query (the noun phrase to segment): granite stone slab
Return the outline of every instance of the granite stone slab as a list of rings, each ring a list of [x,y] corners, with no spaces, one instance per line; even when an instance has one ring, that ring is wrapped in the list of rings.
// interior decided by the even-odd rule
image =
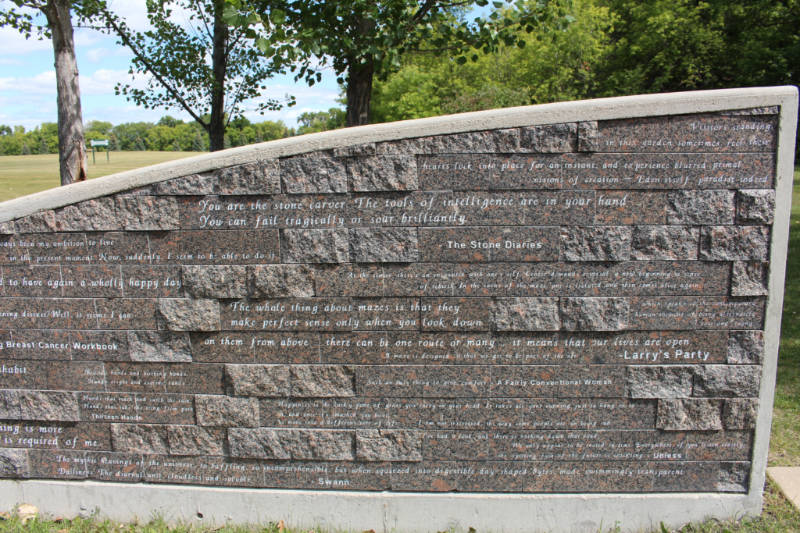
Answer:
[[[153,483],[207,485],[235,487],[260,487],[265,485],[263,466],[247,461],[239,461],[221,457],[184,457],[162,456],[145,456],[145,467],[142,478],[144,482]]]
[[[237,230],[208,232],[196,230],[197,231],[176,231],[152,233],[149,238],[153,264],[190,265],[230,265],[276,263],[279,259],[279,249],[278,232],[274,230]]]
[[[11,297],[16,296],[28,296],[50,298],[63,296],[64,281],[61,276],[61,268],[57,266],[8,266],[3,268],[3,274],[2,295]]]
[[[358,192],[375,191],[395,191],[414,190],[418,188],[416,159],[409,155],[388,156],[376,157],[353,157],[347,161],[347,172],[351,190]]]
[[[559,227],[487,227],[476,227],[440,229],[420,229],[419,234],[420,258],[423,262],[489,262],[506,261],[513,262],[556,261],[559,255]]]
[[[63,263],[85,263],[138,264],[145,265],[157,262],[151,247],[150,234],[146,232],[104,232],[100,233],[86,233],[84,237],[85,241],[85,252],[81,246],[76,246],[76,238],[81,236],[77,234],[70,234],[59,242],[51,243],[51,249],[55,248],[54,252],[63,249],[67,251],[58,262]]]
[[[245,300],[234,300],[220,306],[220,319],[222,327],[229,330],[300,331],[350,331],[354,329],[355,319],[353,315],[354,305],[350,298],[292,298],[249,301]]]
[[[0,422],[0,437],[4,447],[14,448],[63,450],[78,450],[111,451],[111,444],[109,426],[105,424],[70,423],[58,422],[53,423],[35,422],[18,422]]]
[[[770,224],[774,221],[775,201],[775,191],[770,189],[762,190],[742,190],[737,192],[737,221],[745,223],[753,223]]]
[[[450,431],[423,431],[423,456],[428,459],[437,458],[448,460],[486,460],[490,457],[506,461],[697,461],[710,460],[745,461],[749,459],[752,437],[748,432],[734,431],[710,434],[699,432],[662,432],[650,430],[574,430],[568,431],[548,430],[511,431],[505,430],[483,431]]]
[[[128,340],[128,331],[69,331],[69,338],[72,360],[108,361],[117,361],[129,359]]]
[[[419,331],[420,327],[426,327],[419,316],[426,311],[418,299],[398,298],[384,298],[378,299],[372,298],[352,299],[353,311],[353,330],[398,330]]]
[[[48,360],[68,360],[73,358],[74,346],[71,342],[71,332],[56,330],[18,330],[3,332],[2,339],[3,348],[0,352],[0,356],[5,359]]]
[[[259,194],[268,194],[280,192],[280,175],[278,162],[270,159],[221,169],[217,171],[215,177],[219,194],[224,195]]]
[[[636,189],[654,190],[677,189],[727,189],[731,188],[760,189],[774,187],[774,156],[770,154],[732,153],[728,154],[572,154],[562,156],[563,180],[570,188],[587,189]]]
[[[323,196],[315,195],[264,197],[234,197],[230,199],[213,196],[183,200],[181,204],[181,227],[187,230],[263,230],[272,229],[303,230],[370,227],[443,227],[469,225],[497,225],[532,224],[533,220],[538,225],[569,223],[593,223],[595,190],[576,191],[536,190],[517,192],[518,186],[510,190],[490,191],[483,190],[389,193],[378,194],[362,193],[350,196],[337,195]]]
[[[319,335],[315,333],[274,332],[253,332],[225,331],[212,333],[191,333],[192,355],[194,360],[204,362],[248,363],[319,363]]]
[[[749,362],[759,361],[763,350],[763,338],[759,350],[757,342],[749,339],[752,332],[735,332],[728,342],[728,333],[723,330],[705,330],[701,331],[646,331],[587,333],[583,332],[465,333],[452,332],[440,333],[412,333],[368,332],[323,334],[319,343],[319,353],[322,362],[339,364],[440,365],[472,364],[489,365],[519,365],[542,364],[577,365],[588,364],[655,365]],[[309,357],[316,357],[317,351],[315,346]]]
[[[107,380],[104,363],[91,361],[68,363],[61,361],[52,361],[42,370],[47,379],[47,386],[42,388],[54,390],[91,391],[105,391],[107,387]]]
[[[488,331],[492,329],[491,300],[487,298],[427,298],[420,301],[421,327],[422,331],[459,331],[463,332],[476,331]]]
[[[306,265],[257,265],[247,269],[248,285],[248,296],[255,299],[277,297],[311,297],[315,295],[314,284],[314,271]]]
[[[184,363],[192,361],[191,347],[188,334],[180,332],[156,331],[128,331],[128,348],[131,361],[146,362],[167,362]]]
[[[666,208],[668,191],[615,190],[597,190],[595,206],[596,210],[594,223],[601,225],[617,225],[662,224],[666,222]]]
[[[733,263],[732,267],[731,282],[731,296],[739,296],[743,297],[752,296],[768,296],[768,281],[769,267],[768,263],[758,262],[737,262]]]
[[[755,428],[757,420],[758,400],[754,398],[732,398],[724,400],[722,418],[724,428],[730,430],[751,430]]]
[[[95,261],[95,255],[89,251],[86,234],[82,233],[46,233],[42,234],[19,234],[11,235],[0,238],[0,260],[4,264],[12,265],[74,263],[90,263]]]
[[[283,191],[291,194],[314,193],[331,193],[347,191],[347,175],[344,161],[325,153],[284,158],[280,162],[280,173]]]
[[[216,192],[217,182],[216,177],[208,172],[204,174],[194,174],[172,179],[154,184],[153,190],[153,194],[158,195],[170,195],[174,196],[189,195],[195,196],[200,195],[212,194]]]
[[[49,366],[46,361],[4,360],[0,360],[0,388],[5,389],[48,389],[48,370]]]
[[[598,121],[594,130],[585,130],[580,140],[584,149],[599,152],[766,152],[775,150],[777,122],[775,115],[752,116],[732,115],[697,114],[695,115],[677,115],[665,120],[660,117]]]
[[[756,331],[734,331],[730,334],[728,343],[727,364],[761,364],[764,356],[764,337],[763,332],[755,330]]]
[[[222,394],[224,391],[222,366],[211,364],[196,365],[188,363],[151,363],[139,362],[123,363],[109,362],[104,364],[106,380],[106,392],[115,392],[195,394]]]
[[[113,393],[95,392],[78,393],[78,400],[82,422],[115,422],[165,424],[165,423],[194,424],[195,420],[193,396],[189,395],[169,394]]]
[[[184,296],[184,282],[181,268],[177,266],[136,265],[122,266],[122,283],[123,297],[138,298],[177,298]]]
[[[512,152],[517,151],[521,143],[521,131],[517,128],[503,128],[495,130],[473,131],[448,135],[428,136],[415,137],[394,141],[381,142],[376,145],[376,154],[432,154]],[[544,128],[549,130],[552,126],[547,124]]]
[[[225,431],[219,428],[206,428],[190,425],[171,425],[167,427],[167,441],[170,455],[187,456],[221,456],[225,455],[224,445],[225,439]]]
[[[466,398],[418,398],[414,399],[369,397],[358,396],[353,398],[322,399],[264,399],[261,403],[261,425],[270,427],[359,428],[446,430],[462,431],[469,430],[496,430],[517,429],[521,430],[621,429],[655,429],[656,402],[652,400],[598,399],[575,400],[546,398],[496,398],[479,400]]]
[[[490,265],[475,263],[424,263],[385,266],[381,269],[367,268],[357,265],[325,272],[328,278],[317,285],[317,294],[321,296],[336,296],[343,285],[348,284],[350,293],[355,296],[496,296],[501,297],[520,296],[543,297],[568,296],[612,296],[704,294],[721,296],[728,293],[729,267],[722,263],[694,261],[648,261],[644,262],[623,262],[607,264],[594,262],[563,262],[503,263]]]
[[[132,196],[118,196],[116,202],[116,217],[122,225],[122,229],[141,231],[149,230],[153,231],[179,229],[179,215],[177,203],[173,197],[134,195]]]

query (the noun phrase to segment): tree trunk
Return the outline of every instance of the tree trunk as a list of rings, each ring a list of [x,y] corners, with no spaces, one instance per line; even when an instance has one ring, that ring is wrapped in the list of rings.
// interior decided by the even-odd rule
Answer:
[[[224,111],[225,99],[225,81],[227,66],[227,47],[229,36],[229,30],[227,25],[223,20],[224,0],[214,0],[214,17],[212,59],[212,71],[213,75],[211,101],[211,112],[209,126],[210,152],[224,149],[225,121]]]
[[[50,0],[41,8],[46,16],[52,37],[57,85],[58,128],[60,175],[62,185],[85,180],[87,176],[87,160],[83,127],[77,64],[74,50],[73,29],[71,21],[71,0]]]
[[[370,103],[374,71],[374,64],[371,58],[365,65],[357,65],[358,61],[354,59],[349,62],[347,84],[346,98],[347,102],[346,107],[346,127],[369,124]]]

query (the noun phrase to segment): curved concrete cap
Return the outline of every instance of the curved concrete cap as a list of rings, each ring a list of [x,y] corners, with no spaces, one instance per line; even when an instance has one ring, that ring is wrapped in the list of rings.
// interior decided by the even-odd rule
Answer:
[[[797,101],[797,88],[792,86],[734,89],[630,96],[509,108],[349,128],[289,138],[215,152],[120,173],[45,191],[0,203],[0,223],[43,211],[179,177],[257,161],[368,143],[482,130],[590,120],[602,120],[706,112],[788,104]]]

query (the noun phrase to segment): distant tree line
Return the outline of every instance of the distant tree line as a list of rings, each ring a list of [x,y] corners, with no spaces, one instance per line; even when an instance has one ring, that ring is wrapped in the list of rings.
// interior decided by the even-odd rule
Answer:
[[[87,149],[91,140],[110,140],[109,148],[113,150],[134,151],[209,151],[209,137],[205,129],[196,121],[186,122],[167,115],[155,123],[147,122],[132,122],[115,125],[105,121],[91,121],[84,126]],[[269,141],[290,136],[339,128],[344,125],[344,109],[332,108],[328,111],[303,113],[298,118],[298,128],[289,128],[281,121],[264,121],[255,123],[242,116],[231,120],[224,136],[224,147],[228,148]],[[21,126],[0,125],[0,155],[22,155],[58,153],[58,128],[56,123],[44,123],[29,131]]]

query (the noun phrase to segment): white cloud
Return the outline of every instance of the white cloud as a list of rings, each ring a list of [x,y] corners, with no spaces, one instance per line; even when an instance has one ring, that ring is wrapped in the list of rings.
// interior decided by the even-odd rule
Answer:
[[[74,43],[76,50],[96,45],[103,40],[108,38],[94,30],[82,28],[74,28]]]
[[[54,70],[48,70],[32,76],[24,77],[6,77],[0,78],[0,90],[7,91],[23,98],[27,95],[51,95],[56,98],[56,76]],[[98,69],[87,74],[79,74],[79,83],[82,96],[93,95],[113,95],[115,85],[119,82],[132,83],[127,70]],[[132,82],[135,87],[145,87],[145,79]]]
[[[137,31],[144,31],[150,27],[147,17],[146,3],[145,0],[116,0],[109,3],[111,11],[123,19],[130,28]]]
[[[87,50],[77,50],[79,57],[79,64],[81,56],[86,58],[90,63],[103,63],[107,65],[110,63],[116,64],[120,64],[120,58],[125,60],[129,59],[132,55],[126,48],[114,45],[110,45],[108,46],[91,48]],[[125,64],[127,62],[123,60],[121,64]]]
[[[147,17],[146,0],[113,0],[109,3],[111,11],[125,21],[129,28],[136,31],[144,31],[152,28]],[[189,15],[192,11],[178,6],[172,6],[172,14],[170,20],[185,27],[190,26]]]
[[[187,114],[172,111],[168,113],[166,111],[159,109],[154,110],[141,108],[134,105],[108,105],[94,106],[92,105],[84,108],[84,122],[88,122],[94,120],[106,121],[111,122],[115,125],[128,122],[156,122],[162,117],[167,114],[188,122],[192,120]]]
[[[130,83],[131,79],[127,71],[123,70],[98,69],[87,75],[81,75],[80,80],[81,92],[82,96],[87,95],[114,95],[114,88],[117,83]]]
[[[8,77],[0,78],[0,90],[18,94],[23,98],[33,95],[52,94],[54,98],[56,94],[55,71],[49,70],[30,77]]]
[[[47,52],[52,51],[52,46],[49,39],[39,39],[33,34],[30,39],[26,39],[23,35],[16,30],[10,27],[0,27],[0,57],[7,58],[13,58],[37,52]]]
[[[107,56],[107,50],[103,48],[94,48],[86,51],[85,54],[87,58],[90,62],[95,63],[100,62],[103,58]]]

